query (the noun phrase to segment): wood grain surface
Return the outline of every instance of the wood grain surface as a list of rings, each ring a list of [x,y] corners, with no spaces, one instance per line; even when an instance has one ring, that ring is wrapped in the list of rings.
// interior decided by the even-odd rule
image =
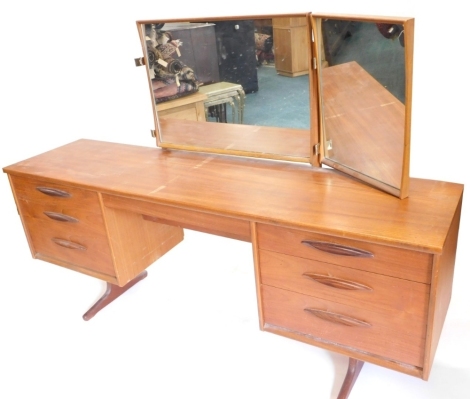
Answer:
[[[68,185],[97,190],[101,192],[194,210],[259,222],[316,231],[320,233],[433,253],[442,252],[450,225],[463,192],[462,184],[419,179],[411,179],[409,198],[401,200],[334,171],[295,163],[232,157],[228,156],[152,148],[88,140],[79,140],[72,143],[5,168],[4,171],[12,175],[29,175],[39,177],[43,180],[57,183],[67,181]]]

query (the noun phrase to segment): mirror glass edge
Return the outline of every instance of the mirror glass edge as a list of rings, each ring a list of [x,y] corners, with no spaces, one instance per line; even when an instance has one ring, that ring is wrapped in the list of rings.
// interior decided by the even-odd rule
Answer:
[[[414,30],[415,18],[406,18],[403,23],[406,34],[405,37],[405,66],[406,70],[405,95],[407,107],[405,109],[405,149],[403,159],[403,174],[402,179],[401,194],[400,198],[406,198],[409,194],[410,164],[411,129],[412,109],[412,94],[413,72],[414,42]]]
[[[320,151],[322,150],[321,119],[320,85],[320,70],[317,65],[319,57],[318,46],[318,33],[315,18],[313,18],[312,13],[309,13],[308,18],[308,27],[311,34],[310,47],[309,45],[310,58],[312,61],[311,70],[311,74],[309,82],[310,86],[310,98],[311,120],[310,124],[311,128],[310,141],[310,164],[315,167],[321,167],[321,155]],[[319,151],[315,149],[319,147]]]

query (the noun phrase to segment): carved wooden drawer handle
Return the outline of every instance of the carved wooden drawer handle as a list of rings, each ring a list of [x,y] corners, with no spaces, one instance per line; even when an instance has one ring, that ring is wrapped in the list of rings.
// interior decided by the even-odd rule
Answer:
[[[68,222],[75,223],[79,221],[79,220],[73,217],[60,213],[45,211],[44,214],[48,217],[54,220],[62,222]]]
[[[370,258],[375,257],[373,253],[361,249],[355,248],[333,243],[327,242],[307,240],[303,240],[301,243],[309,247],[317,249],[321,251],[331,253],[337,255],[350,256],[357,257]]]
[[[305,308],[304,311],[308,312],[321,319],[338,324],[355,327],[362,327],[367,328],[372,327],[372,325],[364,321],[353,318],[352,317],[327,311],[316,309],[309,308]]]
[[[312,273],[304,273],[303,276],[307,277],[321,284],[340,289],[347,290],[374,291],[373,289],[363,284],[330,276]]]
[[[56,189],[47,187],[36,187],[37,190],[44,194],[55,197],[67,198],[71,197],[71,194],[63,190]]]
[[[77,250],[86,251],[87,249],[86,247],[82,245],[68,240],[57,238],[52,238],[52,241],[58,245],[69,249],[73,249]]]

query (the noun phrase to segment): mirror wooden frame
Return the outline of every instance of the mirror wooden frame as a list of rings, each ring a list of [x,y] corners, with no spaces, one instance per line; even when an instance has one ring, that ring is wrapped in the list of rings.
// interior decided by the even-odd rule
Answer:
[[[354,15],[338,15],[303,13],[252,15],[199,18],[185,18],[154,20],[140,20],[136,22],[144,56],[137,60],[135,64],[148,65],[145,32],[145,24],[191,22],[195,23],[249,19],[255,20],[288,17],[292,18],[301,17],[306,18],[308,33],[311,34],[310,44],[307,48],[309,63],[310,132],[305,139],[305,149],[302,154],[295,154],[295,150],[286,149],[290,144],[286,131],[280,132],[276,140],[259,140],[259,126],[212,123],[200,123],[182,120],[165,120],[159,118],[153,92],[149,68],[146,67],[155,124],[154,136],[158,147],[172,149],[231,155],[308,163],[315,167],[321,167],[322,164],[342,172],[399,198],[407,198],[408,192],[410,153],[411,104],[414,24],[414,18],[385,17]],[[321,87],[321,67],[317,66],[322,50],[319,30],[320,21],[326,18],[344,20],[401,24],[405,30],[405,115],[403,137],[403,156],[401,160],[401,170],[400,187],[395,187],[371,177],[367,174],[331,160],[326,156]],[[190,133],[194,137],[199,137],[191,143],[163,140],[163,130],[176,136]],[[235,137],[246,137],[246,142],[237,145],[213,145],[215,138],[219,140],[223,132],[233,141]],[[276,129],[267,127],[262,129],[272,136]],[[243,136],[238,133],[243,129]],[[256,141],[251,139],[256,136]]]

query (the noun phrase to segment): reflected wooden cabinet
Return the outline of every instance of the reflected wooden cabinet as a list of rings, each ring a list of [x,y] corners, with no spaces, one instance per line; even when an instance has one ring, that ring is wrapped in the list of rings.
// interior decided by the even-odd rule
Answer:
[[[206,121],[204,102],[207,98],[206,94],[196,92],[177,99],[171,100],[157,104],[157,110],[160,119],[171,118],[176,119],[196,121]]]
[[[308,58],[308,54],[305,50],[309,44],[308,39],[306,25],[307,27],[307,21],[306,17],[282,17],[278,18],[273,18],[273,34],[275,61],[276,70],[278,74],[291,77],[309,74]]]

